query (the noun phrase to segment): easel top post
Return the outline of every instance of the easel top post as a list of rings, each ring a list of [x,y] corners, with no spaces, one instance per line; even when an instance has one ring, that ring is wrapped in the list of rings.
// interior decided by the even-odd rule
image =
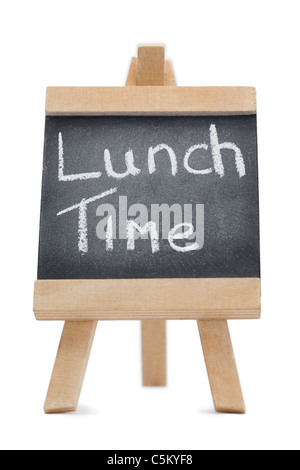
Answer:
[[[160,44],[161,45],[140,45],[138,48],[137,73],[137,77],[136,82],[137,86],[165,86],[165,70],[166,66],[165,59],[165,46]]]

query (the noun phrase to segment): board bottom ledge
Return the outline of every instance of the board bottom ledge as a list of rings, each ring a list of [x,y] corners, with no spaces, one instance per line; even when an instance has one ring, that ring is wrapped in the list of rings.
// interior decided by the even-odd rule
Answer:
[[[260,278],[212,278],[188,279],[139,279],[105,280],[38,280],[35,285],[34,302],[34,311],[37,320],[66,321],[123,320],[150,320],[154,319],[167,320],[220,320],[243,319],[259,319],[261,310],[260,305]]]

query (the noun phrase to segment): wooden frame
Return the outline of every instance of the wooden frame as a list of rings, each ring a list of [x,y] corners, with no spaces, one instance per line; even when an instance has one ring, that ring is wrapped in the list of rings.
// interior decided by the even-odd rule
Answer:
[[[195,116],[212,115],[248,115],[256,113],[256,89],[249,87],[204,87],[132,86],[125,87],[52,87],[47,89],[46,116],[85,116],[118,115],[191,115]]]
[[[65,324],[54,367],[44,408],[46,413],[70,412],[76,410],[98,320],[142,320],[143,385],[166,385],[166,319],[192,319],[197,320],[215,408],[218,412],[245,413],[245,407],[227,324],[227,319],[260,319],[260,278],[228,278],[224,279],[162,279],[128,280],[38,280],[35,285],[34,309],[37,320],[64,320]],[[112,88],[52,87],[47,89],[46,116],[152,115],[238,115],[256,114],[256,90],[250,87],[177,87],[172,64],[165,60],[165,47],[160,45],[138,47],[138,58],[132,60],[125,88]],[[129,293],[137,291],[140,295],[132,297]]]
[[[35,296],[34,309],[37,320],[66,320],[70,321],[115,320],[192,319],[196,320],[258,319],[260,315],[260,279],[254,278],[226,278],[222,279],[161,279],[129,280],[83,280],[37,281],[35,285]],[[133,296],[131,292],[140,293]]]

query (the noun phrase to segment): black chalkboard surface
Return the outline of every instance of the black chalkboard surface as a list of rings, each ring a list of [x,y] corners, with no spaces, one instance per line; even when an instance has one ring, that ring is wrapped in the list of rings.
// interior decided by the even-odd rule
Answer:
[[[237,277],[260,277],[258,182],[256,116],[168,117],[46,117],[40,233],[38,279],[200,278]]]

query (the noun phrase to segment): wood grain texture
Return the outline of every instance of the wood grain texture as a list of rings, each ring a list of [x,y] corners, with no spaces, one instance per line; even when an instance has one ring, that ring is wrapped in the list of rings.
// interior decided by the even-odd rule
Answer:
[[[46,413],[59,413],[76,411],[86,370],[94,337],[97,325],[97,322],[66,322],[64,328],[55,363],[44,408]]]
[[[65,280],[35,281],[34,312],[38,320],[68,320],[75,321],[108,320],[179,319],[213,319],[217,320],[232,319],[260,319],[260,278],[218,278],[216,279],[155,279],[103,280]],[[138,295],[132,294],[138,291]]]
[[[162,45],[142,45],[138,47],[137,74],[137,86],[165,86],[165,47]]]
[[[167,386],[167,355],[166,351],[167,347],[166,340],[166,321],[162,320],[145,320],[141,322],[142,328],[142,353],[143,375],[143,386]]]
[[[208,374],[213,398],[216,411],[226,413],[237,413],[241,414],[245,413],[245,406],[239,379],[234,356],[229,331],[228,326],[226,321],[198,321],[198,325]]]
[[[176,79],[174,70],[173,65],[171,60],[166,60],[165,79],[165,85],[168,86],[176,86]]]
[[[167,386],[167,362],[166,339],[166,320],[145,320],[141,322],[142,340],[142,359],[143,381],[143,386]],[[164,46],[140,46],[138,49],[138,58],[136,64],[136,86],[159,86],[170,85],[169,80],[172,70],[165,78],[165,50]],[[132,75],[132,70],[130,70],[128,75]]]
[[[172,62],[172,61],[168,59],[166,60],[165,77],[165,85],[168,86],[176,86],[176,80]],[[126,86],[136,86],[137,82],[137,76],[136,78],[137,70],[137,58],[133,57],[135,58],[132,58],[126,83]]]
[[[254,88],[246,87],[187,87],[165,86],[129,86],[125,87],[51,87],[47,89],[46,108],[46,116],[82,116],[123,115],[190,115],[194,116],[209,115],[244,115],[256,113],[256,92]]]
[[[136,86],[137,76],[137,58],[133,57],[135,58],[132,58],[128,74],[126,82],[126,86]]]

